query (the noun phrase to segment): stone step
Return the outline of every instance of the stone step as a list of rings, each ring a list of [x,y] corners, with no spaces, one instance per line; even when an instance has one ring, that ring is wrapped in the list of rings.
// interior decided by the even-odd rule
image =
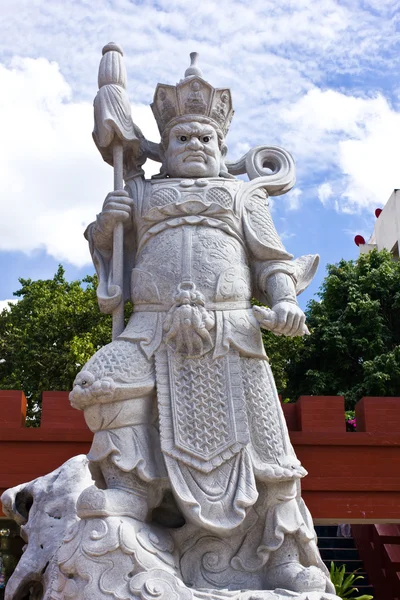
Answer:
[[[338,569],[345,564],[345,572],[346,576],[357,571],[356,575],[360,576],[363,578],[355,582],[355,586],[359,591],[353,593],[352,597],[355,598],[362,595],[367,595],[374,596],[373,586],[369,583],[367,574],[365,573],[363,561],[359,560],[359,555],[353,538],[345,538],[338,535],[338,527],[335,525],[314,526],[318,537],[318,546],[323,560],[329,571],[332,561]]]
[[[358,550],[355,548],[335,547],[335,548],[320,548],[320,552],[321,556],[324,561],[331,560],[337,561],[347,565],[348,562],[352,560],[359,560]]]
[[[318,537],[337,537],[337,525],[317,525],[314,527]]]
[[[355,544],[353,538],[348,538],[326,537],[318,537],[318,546],[320,550],[324,548],[355,548]]]

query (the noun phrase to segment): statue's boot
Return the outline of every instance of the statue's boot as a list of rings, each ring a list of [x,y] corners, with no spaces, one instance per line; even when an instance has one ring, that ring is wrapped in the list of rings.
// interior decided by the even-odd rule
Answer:
[[[120,489],[100,489],[93,485],[87,488],[82,492],[77,501],[77,513],[80,518],[84,519],[96,517],[119,516],[128,516],[143,522],[146,518],[149,510],[147,498],[140,495],[132,491]]]
[[[272,553],[271,558],[267,565],[266,577],[267,581],[267,587],[270,589],[280,588],[299,593],[308,592],[325,592],[327,589],[327,576],[322,569],[314,565],[310,566],[304,566],[300,560],[299,542],[294,535],[287,534],[282,544],[279,549]]]
[[[269,589],[280,588],[300,593],[305,592],[318,591],[325,592],[327,580],[325,575],[319,568],[314,566],[306,567],[297,562],[289,562],[278,565],[268,570],[267,581]]]

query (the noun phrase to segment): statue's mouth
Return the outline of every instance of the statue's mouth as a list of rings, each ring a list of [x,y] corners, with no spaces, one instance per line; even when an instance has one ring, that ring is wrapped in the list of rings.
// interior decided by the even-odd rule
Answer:
[[[184,160],[184,162],[202,162],[206,163],[207,162],[207,158],[205,154],[203,153],[190,153]]]

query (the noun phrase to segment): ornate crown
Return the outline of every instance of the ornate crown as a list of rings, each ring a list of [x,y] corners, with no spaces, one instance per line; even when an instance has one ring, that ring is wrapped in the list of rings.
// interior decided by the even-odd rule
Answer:
[[[180,118],[189,115],[193,117],[198,116],[205,117],[226,135],[234,113],[230,90],[226,88],[220,89],[213,88],[210,84],[203,79],[203,74],[196,64],[198,54],[194,52],[190,54],[191,64],[185,72],[185,78],[175,86],[158,84],[156,89],[151,107],[161,135],[168,125],[173,126],[174,121],[178,122]]]

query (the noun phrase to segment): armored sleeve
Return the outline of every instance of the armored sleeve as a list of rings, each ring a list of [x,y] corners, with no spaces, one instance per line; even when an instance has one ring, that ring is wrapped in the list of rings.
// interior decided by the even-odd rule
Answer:
[[[112,258],[112,238],[105,236],[100,229],[97,220],[88,226],[84,234],[89,243],[89,248],[98,278],[97,298],[101,312],[108,314],[112,313],[119,301],[117,296],[113,295]],[[130,276],[134,263],[135,251],[134,238],[131,234],[124,236],[124,270],[123,297],[124,301],[130,300]]]
[[[296,295],[300,294],[310,283],[316,271],[319,260],[318,255],[306,255],[293,260],[293,255],[287,252],[277,232],[271,216],[266,193],[260,190],[244,201],[243,214],[243,227],[247,244],[253,257],[253,271],[255,276],[257,290],[256,295],[260,300],[268,303],[268,281],[272,275],[279,273],[285,274],[293,280]]]

